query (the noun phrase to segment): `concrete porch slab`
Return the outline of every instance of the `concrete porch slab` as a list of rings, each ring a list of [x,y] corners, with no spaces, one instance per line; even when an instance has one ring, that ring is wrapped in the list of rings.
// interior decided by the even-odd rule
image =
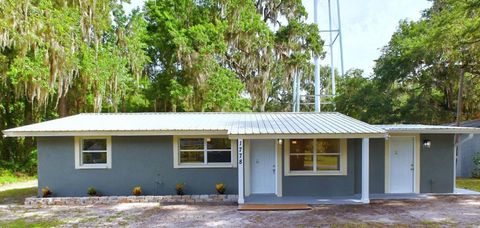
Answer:
[[[278,197],[273,194],[256,194],[245,197],[245,204],[306,204],[313,205],[336,204],[363,204],[360,200],[360,196],[346,197],[338,197],[324,198],[312,196],[288,196]]]
[[[459,188],[455,188],[454,194],[463,195],[480,195],[480,192],[475,191],[466,189]]]
[[[360,200],[361,196],[358,194],[352,196],[338,197],[328,197],[328,198],[316,196],[288,196],[278,197],[274,194],[253,194],[245,198],[245,204],[297,204],[320,205],[329,205],[362,204],[364,203]],[[453,193],[439,193],[417,194],[413,193],[393,194],[369,194],[370,200],[402,200],[425,199],[430,199],[435,196],[442,195],[480,195],[480,192],[464,189],[456,188]]]

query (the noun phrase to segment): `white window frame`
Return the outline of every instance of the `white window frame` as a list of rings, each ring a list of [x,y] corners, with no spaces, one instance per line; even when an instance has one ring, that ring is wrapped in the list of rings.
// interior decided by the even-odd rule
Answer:
[[[340,166],[339,170],[315,170],[317,169],[316,165],[317,161],[316,156],[319,155],[337,155],[339,154],[317,153],[316,148],[316,142],[317,138],[308,140],[313,140],[313,171],[290,171],[290,139],[285,140],[285,176],[330,176],[347,175],[347,139],[337,139],[340,140],[340,157],[339,159],[340,161]],[[322,139],[321,137],[317,139]]]
[[[112,167],[112,149],[111,136],[89,136],[87,137],[75,137],[75,169],[111,169]],[[107,146],[106,150],[107,154],[107,163],[105,164],[82,164],[82,156],[83,148],[82,150],[83,144],[83,140],[87,140],[89,139],[106,139]]]
[[[206,143],[207,143],[206,139],[211,138],[229,138],[226,136],[221,135],[219,136],[207,136],[204,135],[200,136],[173,136],[173,154],[174,160],[173,162],[174,168],[233,168],[237,167],[237,147],[236,140],[231,140],[231,147],[230,151],[231,155],[231,162],[223,163],[208,163],[208,156],[207,151],[225,151],[228,149],[212,149],[208,150]],[[200,138],[204,139],[204,163],[180,163],[180,138]]]

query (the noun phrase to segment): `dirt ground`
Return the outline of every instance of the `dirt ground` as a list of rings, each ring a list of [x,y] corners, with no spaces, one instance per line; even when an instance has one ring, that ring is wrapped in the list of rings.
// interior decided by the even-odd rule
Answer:
[[[0,205],[0,227],[19,226],[30,226],[91,227],[100,226],[115,227],[119,226],[140,227],[207,227],[211,226],[230,227],[351,227],[382,227],[386,226],[405,227],[447,227],[451,226],[460,227],[476,227],[480,225],[480,196],[439,196],[428,199],[412,200],[373,201],[368,205],[335,205],[315,206],[311,211],[294,211],[238,212],[236,206],[174,205],[164,206],[154,203],[135,203],[104,206],[65,206],[29,207],[21,205]]]

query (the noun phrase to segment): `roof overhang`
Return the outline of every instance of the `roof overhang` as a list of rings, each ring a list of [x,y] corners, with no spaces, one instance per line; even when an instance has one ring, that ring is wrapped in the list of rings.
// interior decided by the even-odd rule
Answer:
[[[130,131],[132,130],[114,131],[11,131],[5,130],[7,131],[3,131],[5,137],[50,137],[73,136],[155,136],[178,135],[227,135],[227,130],[177,130],[173,131],[169,130],[165,131],[157,130],[154,131],[150,130]]]
[[[444,130],[430,129],[427,129],[423,130],[387,130],[388,134],[480,134],[480,132],[478,131],[468,131],[448,130]]]
[[[291,139],[314,138],[385,138],[389,135],[385,133],[353,134],[294,134],[296,133],[288,134],[244,134],[230,135],[227,131],[195,130],[196,131],[189,130],[187,131],[44,131],[40,132],[30,131],[21,131],[23,132],[16,131],[12,132],[8,131],[4,131],[4,137],[51,137],[74,136],[146,136],[189,135],[200,135],[211,136],[220,135],[227,136],[231,139]]]
[[[464,127],[451,126],[429,125],[415,125],[404,124],[400,125],[377,125],[385,130],[389,134],[480,134],[480,128]]]
[[[380,133],[358,134],[345,134],[341,133],[337,134],[297,134],[293,133],[291,134],[263,134],[233,135],[229,135],[229,139],[300,139],[323,138],[337,138],[335,139],[342,138],[386,138],[389,136],[385,133]]]

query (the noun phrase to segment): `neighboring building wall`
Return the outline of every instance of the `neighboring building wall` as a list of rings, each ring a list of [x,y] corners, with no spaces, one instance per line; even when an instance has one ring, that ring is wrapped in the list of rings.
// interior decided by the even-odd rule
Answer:
[[[452,193],[454,184],[453,170],[454,168],[454,135],[448,134],[437,134],[433,135],[429,134],[423,134],[421,137],[421,143],[426,139],[431,140],[431,149],[426,149],[421,146],[420,161],[420,193]]]
[[[283,183],[283,196],[319,196],[323,197],[342,196],[351,196],[360,193],[361,179],[361,139],[349,139],[347,143],[347,163],[348,167],[346,176],[283,176],[282,185]],[[371,193],[384,193],[384,145],[385,147],[384,139],[370,139],[370,189]]]
[[[457,163],[457,176],[468,178],[466,177],[471,177],[473,169],[474,169],[473,157],[475,153],[480,152],[480,134],[475,134],[473,138],[463,143],[460,147],[460,151]],[[462,134],[460,140],[461,141],[467,138],[469,136],[466,134]]]
[[[48,186],[53,192],[55,196],[86,196],[87,188],[91,186],[96,188],[101,195],[131,195],[133,186],[141,186],[144,195],[158,195],[175,194],[175,183],[185,183],[185,194],[215,194],[215,184],[221,182],[226,184],[228,194],[237,194],[237,168],[217,168],[173,169],[173,140],[171,136],[133,136],[131,137],[112,137],[112,169],[75,169],[74,158],[74,137],[38,137],[38,164],[39,194],[41,194],[41,188]]]

